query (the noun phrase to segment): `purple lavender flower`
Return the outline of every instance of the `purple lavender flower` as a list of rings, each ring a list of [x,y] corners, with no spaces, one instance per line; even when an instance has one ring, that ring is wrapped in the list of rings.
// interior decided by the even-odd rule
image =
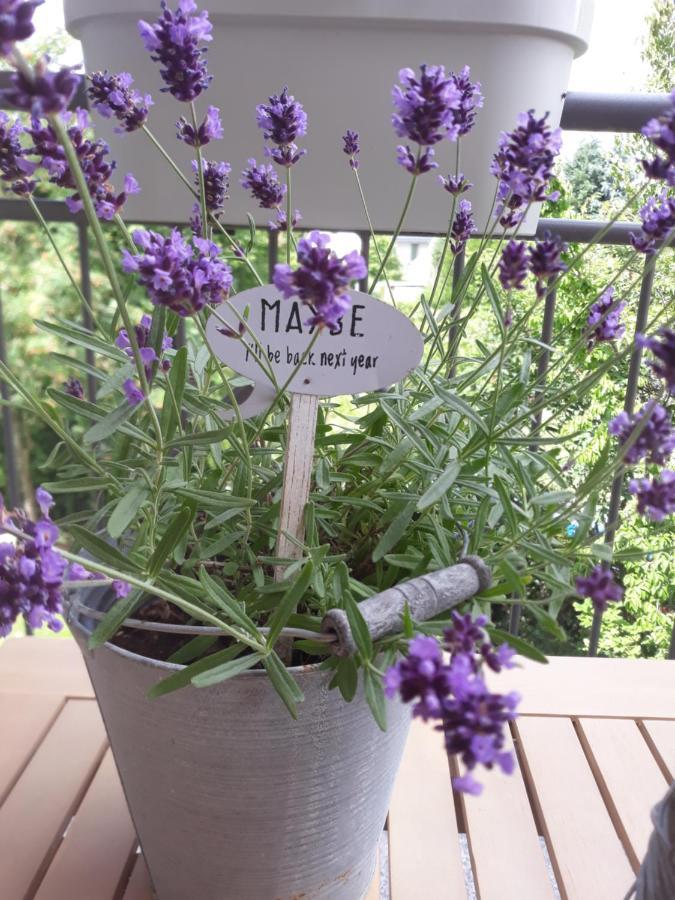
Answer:
[[[36,170],[36,164],[25,158],[28,151],[21,143],[20,138],[26,132],[18,118],[12,122],[7,114],[0,111],[0,178],[11,185],[11,190],[19,196],[25,196],[33,192],[36,182],[28,177]]]
[[[299,149],[295,143],[293,143],[280,147],[276,146],[263,148],[265,156],[272,159],[275,163],[281,167],[289,168],[296,164],[308,151],[305,149]]]
[[[297,138],[305,135],[307,130],[307,116],[301,104],[289,93],[286,85],[280,95],[270,95],[268,104],[259,104],[256,108],[256,115],[257,123],[263,132],[264,139],[271,141],[279,147],[285,147],[293,143]]]
[[[219,249],[213,242],[193,236],[191,244],[184,240],[178,229],[173,229],[169,237],[144,229],[138,229],[131,235],[140,252],[134,255],[127,250],[123,251],[122,264],[124,271],[137,273],[139,284],[146,288],[153,304],[164,306],[183,317],[192,316],[207,305],[216,305],[226,299],[232,284],[232,275],[230,267],[219,259]]]
[[[95,109],[105,118],[109,119],[114,117],[124,126],[115,130],[119,132],[132,132],[142,127],[147,120],[149,113],[149,108],[153,103],[150,95],[143,96],[136,90],[132,88],[133,80],[132,76],[125,71],[113,76],[106,71],[98,71],[91,76],[88,91],[89,97]]]
[[[646,478],[637,480],[631,480],[629,487],[630,492],[636,496],[638,512],[654,521],[662,521],[665,517],[675,513],[675,471],[665,469],[658,475],[651,479]]]
[[[8,537],[0,542],[0,637],[6,637],[20,615],[30,627],[37,629],[46,624],[52,631],[60,631],[63,623],[56,617],[62,613],[62,596],[61,589],[67,564],[65,560],[53,547],[59,536],[59,530],[49,518],[49,512],[53,502],[50,493],[39,487],[35,497],[43,517],[36,522],[31,521],[20,510],[12,513],[6,511],[0,497],[0,532]],[[27,537],[16,536],[17,531]]]
[[[171,361],[167,358],[162,358],[164,351],[173,349],[173,340],[165,330],[162,341],[160,358],[151,345],[152,318],[148,315],[143,315],[138,325],[134,328],[140,355],[143,362],[146,376],[149,383],[152,379],[153,364],[158,361],[163,371],[168,371],[171,367]],[[133,359],[133,350],[126,329],[120,329],[114,344],[119,348],[131,359]]]
[[[425,147],[432,145],[447,137],[454,141],[459,135],[459,125],[454,122],[455,111],[460,109],[462,98],[462,91],[456,86],[453,75],[446,75],[444,66],[431,66],[422,64],[419,79],[411,68],[404,68],[399,71],[399,84],[392,89],[392,98],[396,111],[392,116],[392,124],[397,135]]]
[[[504,695],[490,692],[480,676],[474,674],[468,666],[467,656],[461,655],[452,662],[450,674],[452,693],[444,699],[442,720],[447,753],[459,755],[467,770],[464,776],[452,779],[453,786],[456,790],[477,795],[481,793],[482,787],[473,777],[472,772],[479,764],[489,769],[496,765],[506,774],[511,774],[516,766],[512,751],[504,749],[508,732],[505,726],[517,717],[516,709],[521,697],[514,692]]]
[[[433,161],[435,154],[433,148],[428,148],[419,154],[419,159],[412,151],[409,146],[398,145],[397,150],[397,162],[412,175],[420,175],[438,167],[437,163]]]
[[[229,175],[232,167],[226,162],[218,162],[204,161],[203,170],[206,204],[208,211],[217,217],[223,213],[225,201],[229,198]],[[193,161],[193,171],[195,175],[195,183],[199,186],[198,162]]]
[[[576,578],[575,584],[577,594],[582,597],[591,599],[595,609],[600,612],[604,612],[609,602],[619,602],[623,597],[623,588],[615,580],[613,574],[609,568],[602,564],[597,564],[587,576]]]
[[[271,231],[287,231],[287,217],[285,209],[277,209],[277,221],[271,220],[268,222],[268,226]],[[291,218],[291,228],[294,230],[302,219],[302,215],[298,209],[293,211]]]
[[[653,478],[651,482],[647,479],[637,481],[633,480],[630,484],[630,492],[636,495],[638,512],[655,521],[662,521],[665,517],[675,513],[675,471],[669,470],[663,470],[659,475]],[[653,554],[647,554],[647,560],[651,559]]]
[[[128,404],[133,407],[138,405],[144,401],[145,395],[133,379],[126,379],[123,383],[122,387],[125,398]]]
[[[542,240],[535,242],[534,247],[530,247],[529,254],[530,271],[536,276],[536,294],[540,299],[547,293],[547,280],[560,272],[566,271],[568,267],[562,260],[562,255],[568,248],[559,235],[553,236],[547,230]]]
[[[73,397],[80,399],[84,399],[84,390],[81,382],[73,376],[69,376],[63,387],[64,392]]]
[[[110,220],[120,211],[128,195],[139,191],[138,183],[132,175],[126,175],[124,182],[124,190],[117,195],[109,181],[115,168],[114,161],[106,159],[109,149],[104,141],[86,138],[85,132],[90,126],[90,120],[85,110],[78,109],[69,120],[67,132],[77,154],[97,215],[102,219]],[[73,192],[65,201],[70,211],[74,213],[82,209],[82,202],[74,178],[66,160],[65,153],[50,125],[34,117],[29,131],[34,142],[33,152],[40,157],[40,163],[49,173],[51,182]]]
[[[390,698],[399,693],[403,702],[417,701],[412,709],[412,714],[426,720],[439,717],[442,710],[442,703],[449,690],[448,669],[444,664],[440,647],[438,641],[434,637],[419,636],[410,641],[408,648],[408,656],[403,658],[386,672],[384,682],[385,695]]]
[[[548,113],[537,120],[532,109],[519,115],[516,128],[512,132],[502,133],[498,145],[498,150],[493,159],[490,170],[498,179],[497,204],[495,214],[504,228],[514,227],[521,221],[529,204],[546,200],[555,200],[559,196],[558,192],[547,193],[555,159],[561,147],[560,129],[552,130],[547,123]]]
[[[35,30],[32,18],[36,8],[42,4],[43,0],[31,0],[27,3],[22,0],[1,0],[0,5],[0,56],[9,56],[12,52],[15,42],[24,40],[32,36]]]
[[[152,25],[142,20],[137,24],[145,47],[152,59],[161,64],[160,74],[166,86],[161,90],[169,92],[180,101],[191,102],[207,89],[211,79],[207,71],[204,48],[199,44],[212,40],[212,27],[206,11],[195,14],[197,7],[194,0],[179,0],[175,13],[168,8],[166,0],[161,0],[162,13],[157,21]]]
[[[642,129],[642,133],[653,146],[655,155],[651,160],[643,160],[642,164],[648,177],[654,179],[664,181],[671,187],[675,186],[675,89],[670,96],[670,107],[658,116],[648,121]]]
[[[243,171],[240,183],[243,187],[251,192],[253,198],[257,200],[261,208],[275,209],[282,203],[286,192],[286,187],[280,183],[274,170],[271,166],[262,164],[258,166],[255,159],[248,159],[248,168]]]
[[[450,174],[445,178],[441,176],[438,176],[438,180],[443,186],[445,190],[453,196],[458,196],[466,192],[472,188],[473,184],[467,181],[464,175],[460,173],[456,177]]]
[[[653,254],[660,244],[669,240],[675,229],[675,195],[670,195],[665,188],[657,197],[650,197],[640,211],[640,216],[642,220],[642,228],[640,232],[630,233],[630,241],[635,250],[647,254]]]
[[[115,594],[117,599],[122,599],[128,596],[132,590],[132,586],[126,582],[117,579],[112,581],[112,588]]]
[[[458,131],[458,136],[467,135],[475,123],[477,110],[482,107],[484,98],[481,93],[481,86],[479,82],[471,83],[470,78],[470,68],[466,65],[459,74],[454,74],[450,76],[460,96],[458,105],[453,111],[453,122]]]
[[[213,140],[223,139],[224,131],[220,116],[219,108],[210,105],[203,121],[196,129],[182,116],[176,124],[178,139],[190,146],[195,148],[205,146]]]
[[[10,77],[10,88],[0,92],[3,100],[9,105],[19,110],[26,111],[37,117],[63,112],[68,108],[82,77],[73,73],[74,67],[64,67],[54,72],[47,70],[47,59],[37,62],[34,68],[34,77],[29,79],[22,72],[14,72]]]
[[[527,246],[524,241],[511,240],[504,246],[498,265],[498,277],[504,290],[523,289],[528,272]]]
[[[668,412],[660,404],[654,404],[650,410],[650,404],[645,404],[636,416],[624,411],[610,421],[608,429],[610,434],[617,437],[621,445],[625,444],[632,436],[638,426],[641,430],[637,438],[625,453],[623,458],[625,463],[634,464],[644,458],[658,465],[664,464],[675,448],[675,435]]]
[[[459,201],[458,207],[451,228],[451,235],[450,248],[453,255],[457,255],[464,247],[471,236],[477,231],[472,214],[472,206],[470,201],[464,199]]]
[[[515,763],[512,753],[504,749],[506,738],[505,724],[516,717],[516,707],[520,699],[516,693],[505,695],[489,693],[482,676],[483,666],[488,665],[495,673],[513,666],[514,651],[504,643],[495,649],[484,628],[488,620],[483,616],[473,619],[470,614],[462,615],[453,610],[452,625],[444,632],[444,646],[450,655],[450,663],[445,663],[437,642],[433,637],[418,637],[410,642],[408,656],[389,669],[385,675],[385,694],[391,698],[398,692],[404,702],[418,701],[413,708],[413,715],[428,719],[437,719],[446,736],[446,747],[449,753],[460,755],[467,770],[466,775],[452,780],[455,790],[477,794],[483,789],[473,777],[472,771],[479,764],[491,769],[496,763],[507,775],[513,771]]]
[[[478,674],[482,663],[487,664],[492,671],[498,673],[504,668],[510,668],[514,666],[513,659],[515,652],[508,644],[504,643],[495,648],[485,630],[485,626],[488,620],[486,616],[480,615],[474,619],[469,613],[462,615],[455,610],[451,612],[452,626],[444,631],[444,647],[449,652],[452,660],[461,655],[470,657],[470,668]]]
[[[649,364],[656,375],[664,379],[669,393],[675,396],[675,331],[663,326],[657,333],[658,337],[649,337],[642,335],[638,335],[637,340],[640,345],[650,350],[655,358]]]
[[[348,129],[342,139],[343,141],[343,151],[349,158],[349,164],[352,169],[357,169],[359,165],[360,143],[358,133]]]
[[[627,304],[615,298],[614,286],[609,286],[591,307],[587,321],[587,325],[590,332],[588,343],[590,348],[597,343],[621,339],[625,332],[625,326],[621,322],[620,317]]]
[[[297,252],[298,268],[294,270],[289,266],[276,264],[273,275],[273,283],[285,298],[296,297],[312,309],[313,315],[308,324],[335,328],[351,302],[348,293],[349,283],[367,276],[367,266],[362,256],[354,250],[341,258],[329,249],[330,236],[318,231],[313,231],[298,242]]]

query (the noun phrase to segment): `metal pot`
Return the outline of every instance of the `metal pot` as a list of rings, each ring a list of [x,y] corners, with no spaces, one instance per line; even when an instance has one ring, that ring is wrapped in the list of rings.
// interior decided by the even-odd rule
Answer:
[[[70,622],[90,675],[138,836],[159,900],[359,900],[367,891],[374,872],[377,846],[408,731],[410,711],[397,701],[388,704],[388,731],[380,732],[360,691],[348,705],[336,690],[328,690],[330,675],[311,665],[291,669],[305,696],[296,721],[291,718],[263,671],[254,670],[207,689],[186,688],[156,700],[147,699],[148,688],[181,666],[153,660],[107,644],[92,651],[86,645],[94,623],[85,619]],[[104,604],[103,592],[94,590],[84,600],[91,608]]]

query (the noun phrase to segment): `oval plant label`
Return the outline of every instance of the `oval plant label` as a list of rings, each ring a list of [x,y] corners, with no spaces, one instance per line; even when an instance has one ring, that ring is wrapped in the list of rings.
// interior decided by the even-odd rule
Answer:
[[[419,363],[423,350],[423,338],[410,320],[395,308],[364,293],[349,290],[351,306],[334,329],[324,328],[287,388],[288,392],[328,397],[366,392],[388,387],[400,380]],[[270,371],[279,386],[284,385],[296,369],[316,332],[315,328],[306,324],[311,315],[311,309],[296,299],[284,299],[273,285],[263,285],[238,294],[217,308],[208,320],[206,332],[209,344],[215,356],[234,370],[256,382],[253,391],[239,406],[243,415],[252,415],[268,407],[277,392]]]

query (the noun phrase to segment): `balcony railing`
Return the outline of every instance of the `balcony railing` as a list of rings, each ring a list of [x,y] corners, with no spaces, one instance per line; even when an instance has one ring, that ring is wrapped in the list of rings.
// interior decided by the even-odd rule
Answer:
[[[669,94],[613,94],[570,92],[565,96],[560,127],[569,131],[622,133],[638,133],[647,120],[660,114],[669,104]],[[640,229],[636,223],[540,218],[536,234],[538,238],[548,231],[568,242],[628,246],[630,233]],[[86,301],[91,303],[91,283],[86,221],[82,213],[73,216],[62,202],[44,200],[36,202],[47,223],[70,223],[77,231],[78,239],[80,286]],[[6,498],[10,506],[21,505],[22,499],[16,461],[14,426],[11,407],[5,402],[2,408],[2,422],[6,477]],[[647,323],[656,266],[648,261],[644,267],[634,329],[636,333],[644,331]],[[635,342],[630,358],[624,397],[624,409],[631,414],[635,411],[642,350]],[[614,541],[625,477],[620,470],[611,487],[608,516],[604,538],[610,546]],[[20,199],[0,198],[0,221],[36,221],[32,210]],[[540,339],[544,347],[551,345],[557,293],[554,288],[546,294]],[[603,614],[596,610],[592,623],[588,651],[591,656],[597,655]],[[267,229],[268,269],[270,276],[277,259],[277,232]],[[538,359],[538,375],[541,384],[546,380],[550,354],[545,348]],[[0,302],[0,360],[6,361],[6,334]],[[510,630],[517,635],[520,623],[520,605],[512,606]],[[368,258],[370,237],[368,232],[358,232],[364,257]],[[464,261],[461,253],[456,259],[453,275],[455,282],[461,277]],[[74,106],[86,106],[86,94],[82,88],[73,101]],[[675,620],[667,658],[675,660]],[[90,377],[86,388],[89,399],[94,400],[94,380]],[[86,327],[92,326],[89,311],[83,306],[82,319]],[[7,386],[0,382],[0,395],[4,401],[8,400]],[[8,73],[0,73],[0,88],[7,85]],[[94,365],[93,353],[86,350],[86,362]],[[367,277],[360,288],[367,291]],[[457,308],[452,315],[459,317]]]

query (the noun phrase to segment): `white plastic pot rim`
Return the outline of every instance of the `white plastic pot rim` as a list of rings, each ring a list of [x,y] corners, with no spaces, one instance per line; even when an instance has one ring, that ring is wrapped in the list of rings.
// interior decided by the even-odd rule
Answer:
[[[329,26],[333,24],[367,27],[381,27],[427,29],[445,28],[449,31],[520,34],[538,34],[571,44],[577,57],[587,49],[593,10],[593,0],[420,0],[412,6],[399,0],[343,0],[339,3],[319,3],[315,0],[210,0],[199,0],[199,8],[209,10],[211,21],[215,24],[263,20],[264,25],[297,25]],[[114,0],[114,4],[109,0],[64,0],[66,28],[78,39],[82,28],[88,21],[101,17],[114,18],[136,16],[152,20],[159,14],[159,0]],[[178,5],[176,0],[170,6]]]

